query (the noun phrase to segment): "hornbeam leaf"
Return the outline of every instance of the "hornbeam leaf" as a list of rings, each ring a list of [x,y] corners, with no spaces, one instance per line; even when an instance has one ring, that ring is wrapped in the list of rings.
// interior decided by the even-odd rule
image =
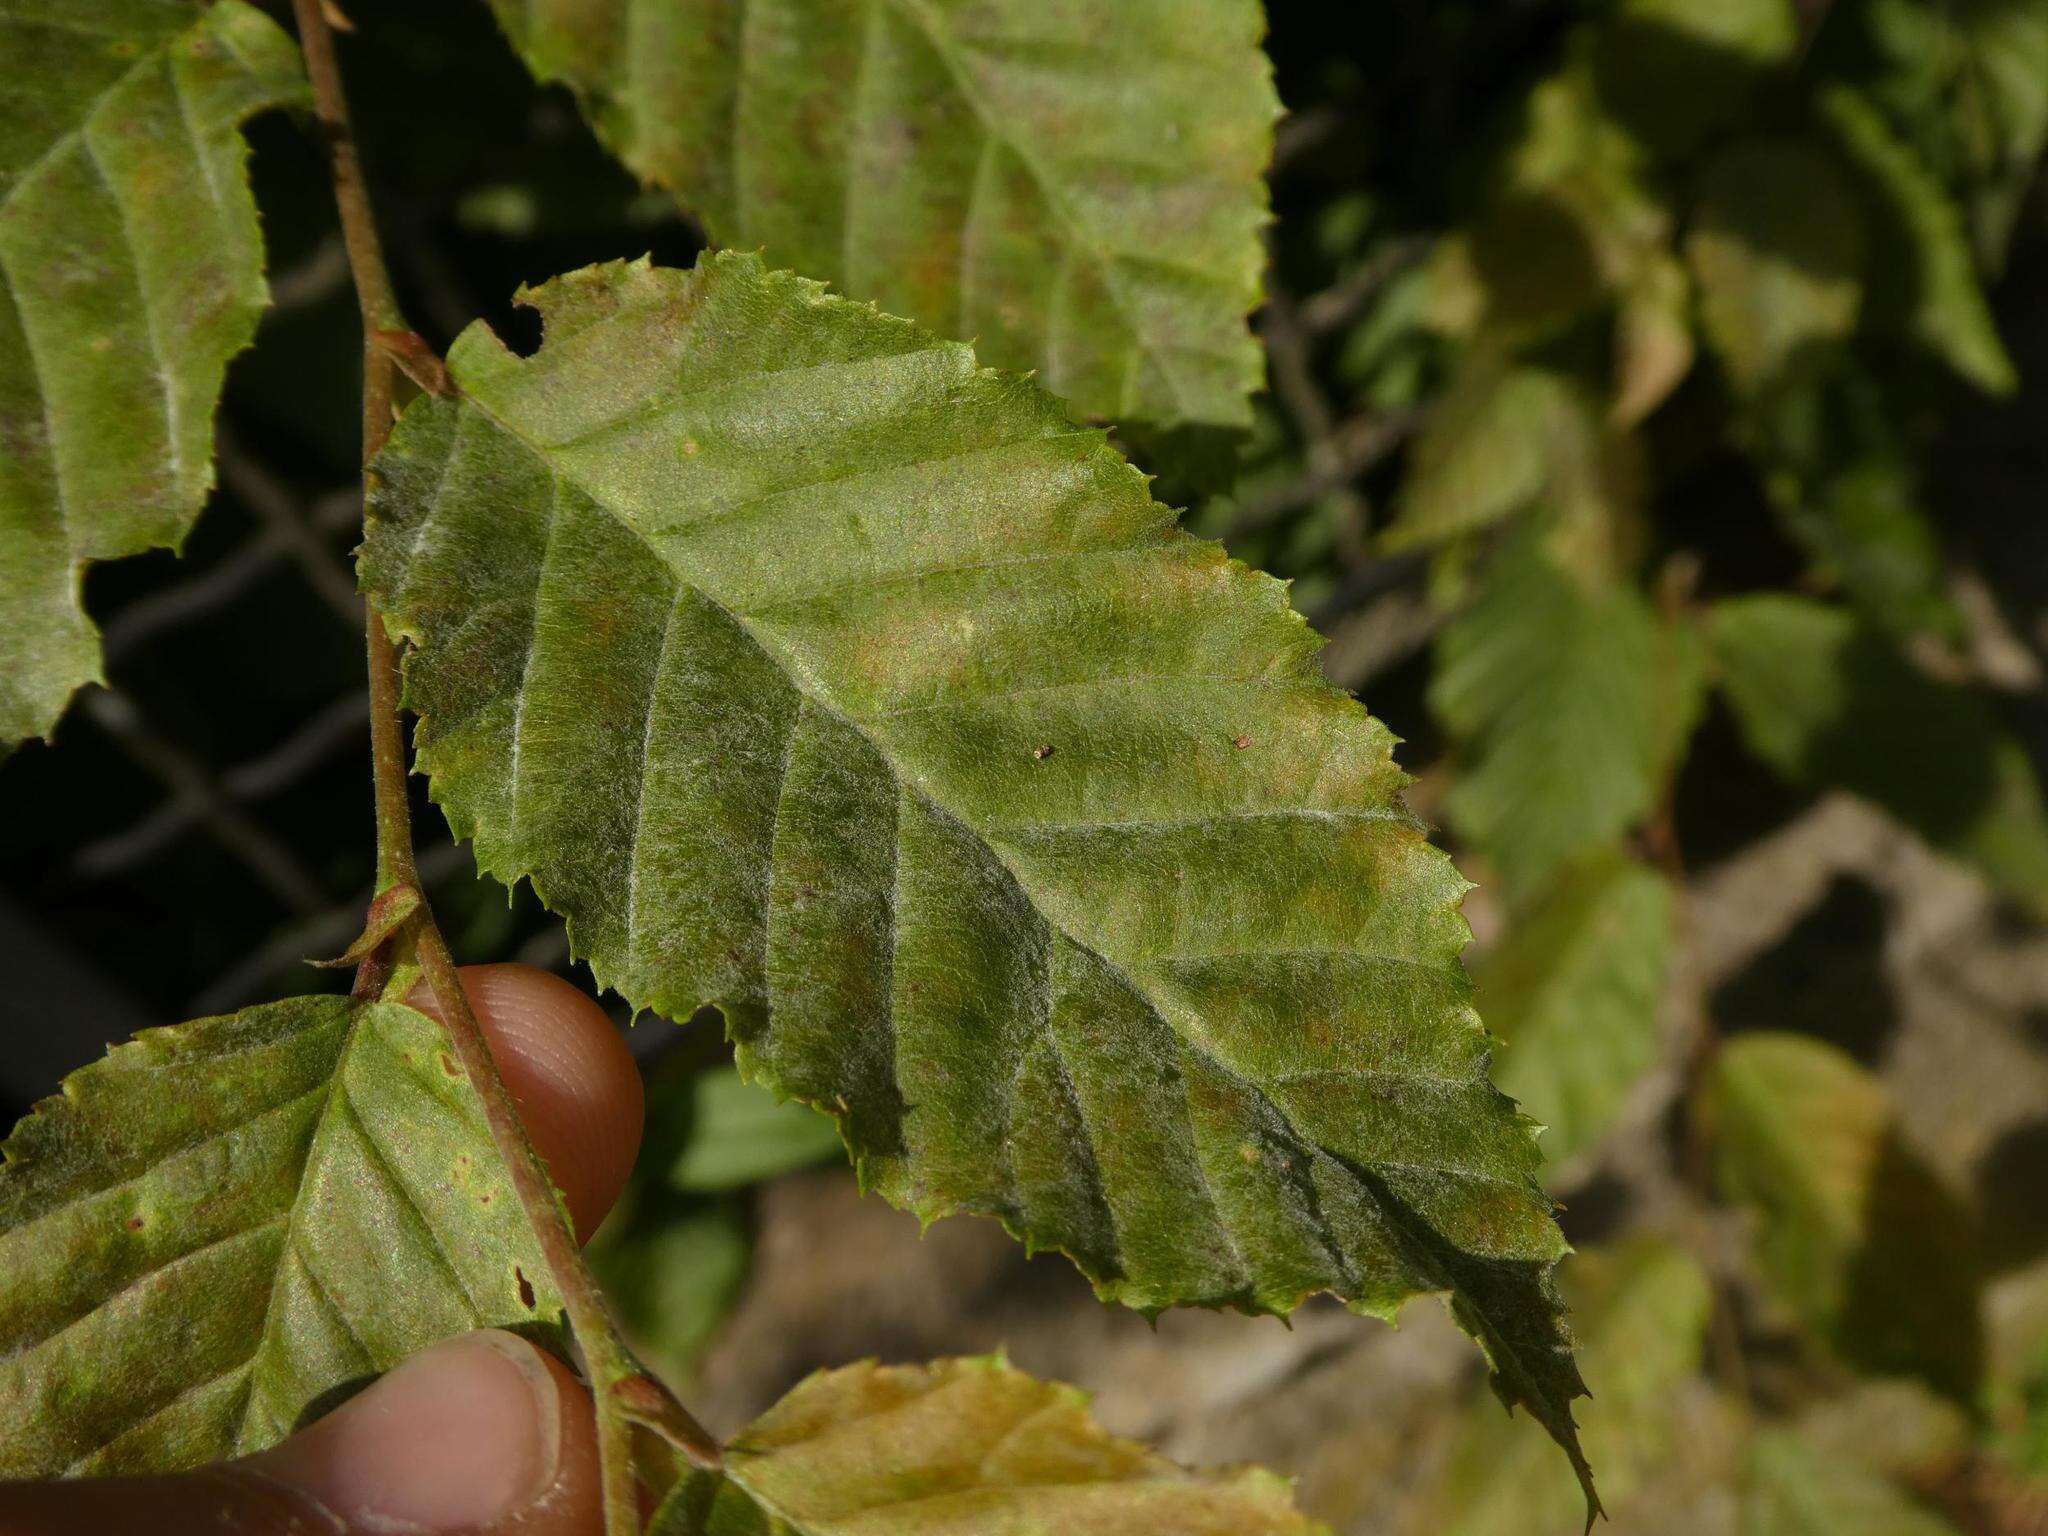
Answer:
[[[559,1302],[470,1088],[430,1019],[401,1005],[311,996],[141,1034],[70,1077],[0,1147],[0,1478],[174,1471],[273,1444],[326,1399],[443,1337],[481,1326],[557,1326]]]
[[[1053,389],[1092,415],[1247,426],[1263,360],[1245,322],[1260,296],[1266,169],[1279,108],[1260,41],[1265,24],[1258,0],[881,0],[865,6],[819,0],[493,0],[500,22],[538,78],[574,87],[601,137],[641,178],[675,191],[720,243],[751,250],[977,346],[993,363],[1041,371]]]
[[[870,1362],[813,1374],[731,1442],[722,1475],[693,1473],[670,1494],[650,1526],[649,1536],[1325,1536],[1326,1530],[1295,1510],[1286,1480],[1256,1468],[1193,1473],[1100,1428],[1088,1414],[1085,1395],[1072,1387],[1040,1382],[994,1358],[943,1360],[927,1366],[883,1367]]]
[[[1581,1252],[1565,1284],[1582,1340],[1581,1352],[1598,1392],[1586,1413],[1585,1435],[1601,1466],[1607,1496],[1619,1510],[1680,1451],[1683,1437],[1702,1406],[1693,1380],[1699,1370],[1712,1299],[1707,1277],[1686,1253],[1661,1238],[1639,1237],[1612,1249]],[[1579,1536],[1577,1491],[1556,1456],[1531,1457],[1529,1442],[1512,1437],[1499,1410],[1482,1400],[1465,1413],[1427,1529],[1439,1536]]]
[[[2048,913],[2048,807],[2025,747],[2003,728],[1988,702],[1975,692],[1937,680],[1912,665],[1885,635],[1838,608],[1800,596],[1765,594],[1725,600],[1714,607],[1708,627],[1720,682],[1750,748],[1787,779],[1809,787],[1839,786],[1875,802],[1936,846],[1975,864],[2000,888],[2039,913]]]
[[[29,0],[0,14],[0,74],[10,98],[0,126],[0,748],[50,732],[74,688],[102,676],[96,635],[79,602],[84,564],[179,544],[212,487],[212,419],[226,365],[249,341],[267,298],[256,209],[247,183],[241,122],[264,108],[304,99],[297,49],[273,21],[240,0],[112,0],[86,7],[62,0]]]
[[[1974,1219],[1959,1198],[1904,1139],[1886,1086],[1833,1046],[1801,1036],[1762,1033],[1739,1036],[1722,1047],[1703,1089],[1703,1116],[1712,1133],[1715,1170],[1724,1198],[1756,1213],[1761,1266],[1774,1287],[1807,1326],[1845,1360],[1874,1375],[1911,1374],[1962,1402],[1975,1400],[1982,1365],[1981,1275]]]
[[[1550,1274],[1564,1247],[1538,1183],[1530,1126],[1485,1078],[1488,1045],[1460,965],[1462,880],[1401,806],[1389,732],[1317,674],[1316,639],[1274,582],[1177,529],[1136,470],[1029,381],[977,368],[972,350],[729,252],[684,273],[635,263],[586,269],[535,291],[547,340],[521,359],[476,325],[450,351],[459,397],[415,401],[379,462],[361,576],[375,604],[416,648],[406,670],[420,762],[459,836],[507,883],[529,875],[605,986],[675,1019],[715,1003],[750,1079],[834,1113],[865,1183],[928,1220],[959,1210],[995,1215],[1032,1247],[1065,1250],[1109,1297],[1151,1312],[1179,1302],[1283,1312],[1319,1289],[1382,1316],[1419,1291],[1442,1291],[1491,1356],[1501,1392],[1574,1447],[1569,1401],[1582,1390]]]
[[[1744,1536],[1829,1536],[1853,1531],[1859,1536],[1961,1536],[1957,1527],[1902,1488],[1850,1457],[1817,1449],[1789,1430],[1774,1429],[1758,1436],[1750,1457],[1741,1517]]]
[[[1821,114],[1861,177],[1871,200],[1878,236],[1872,243],[1872,276],[1869,306],[1872,321],[1913,337],[1986,392],[2009,395],[2018,385],[2018,375],[1999,335],[1979,277],[1963,215],[1910,144],[1896,136],[1870,100],[1850,86],[1835,83],[1818,94]]]
[[[1567,562],[1540,526],[1520,532],[1487,564],[1476,600],[1443,631],[1429,701],[1470,761],[1445,802],[1451,825],[1494,861],[1506,886],[1520,897],[1538,890],[1570,861],[1611,843],[1651,809],[1662,778],[1682,748],[1697,711],[1699,648],[1690,630],[1662,621],[1634,582],[1616,578],[1587,561]]]
[[[1479,974],[1479,996],[1496,1034],[1507,1044],[1494,1070],[1501,1087],[1547,1127],[1543,1145],[1553,1163],[1562,1162],[1596,1143],[1621,1109],[1631,1086],[1658,1058],[1660,1010],[1672,942],[1673,904],[1669,885],[1657,872],[1609,848],[1580,861],[1516,919],[1507,937]]]
[[[1738,394],[1754,399],[1813,365],[1808,354],[1825,355],[1854,332],[1863,300],[1867,240],[1863,215],[1844,168],[1826,145],[1801,138],[1760,137],[1741,140],[1721,150],[1699,175],[1698,203],[1684,251],[1699,294],[1702,328]]]

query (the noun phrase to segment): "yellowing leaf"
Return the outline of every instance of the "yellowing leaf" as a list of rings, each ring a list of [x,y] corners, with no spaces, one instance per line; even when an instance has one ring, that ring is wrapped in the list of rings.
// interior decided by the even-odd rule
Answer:
[[[1975,1233],[1966,1209],[1901,1138],[1887,1089],[1839,1050],[1804,1036],[1751,1033],[1722,1046],[1706,1090],[1716,1172],[1724,1197],[1756,1212],[1760,1261],[1775,1288],[1809,1328],[1843,1358],[1872,1373],[1913,1374],[1959,1400],[1971,1398],[1981,1369],[1982,1337]]]
[[[1577,1378],[1549,1274],[1561,1252],[1527,1125],[1485,1079],[1487,1049],[1460,966],[1462,880],[1401,807],[1388,732],[1316,672],[1316,640],[1275,583],[1176,529],[1135,470],[1031,383],[978,368],[971,350],[730,253],[683,273],[633,263],[575,272],[535,292],[547,339],[526,359],[472,327],[448,359],[461,397],[415,402],[382,456],[362,577],[377,606],[416,647],[407,675],[422,768],[483,867],[508,881],[531,876],[603,983],[670,1017],[718,1005],[748,1077],[835,1114],[864,1181],[928,1219],[963,1210],[997,1216],[1030,1245],[1069,1252],[1105,1296],[1148,1310],[1186,1302],[1284,1312],[1318,1289],[1379,1315],[1420,1291],[1443,1291],[1489,1352],[1503,1390],[1569,1446]]]
[[[1085,1396],[1074,1388],[1039,1382],[996,1359],[955,1359],[924,1366],[883,1367],[867,1363],[816,1374],[797,1386],[727,1447],[723,1477],[695,1473],[678,1486],[655,1517],[648,1536],[1313,1536],[1324,1530],[1294,1509],[1286,1481],[1257,1469],[1190,1473],[1132,1442],[1111,1437],[1088,1416]]]
[[[246,178],[240,123],[261,110],[305,96],[295,46],[263,13],[237,0],[206,6],[183,0],[111,0],[87,7],[68,0],[32,0],[0,17],[0,73],[9,99],[0,144],[0,748],[50,732],[73,690],[102,676],[97,636],[79,601],[84,564],[179,544],[212,487],[212,419],[226,365],[250,340],[266,299],[260,230]]]
[[[1093,415],[1249,426],[1248,393],[1262,381],[1262,357],[1244,322],[1260,296],[1266,200],[1262,182],[1278,108],[1260,41],[1265,23],[1258,0],[1056,0],[887,0],[856,6],[833,0],[539,0],[493,0],[501,23],[538,76],[575,87],[601,136],[642,178],[675,191],[720,243],[751,250],[976,346],[997,365],[1040,371],[1052,389]]]
[[[403,1006],[310,996],[146,1033],[71,1076],[0,1147],[0,1477],[175,1471],[275,1443],[324,1395],[386,1369],[438,1339],[482,1326],[555,1323],[560,1305],[470,1088],[432,1020]]]

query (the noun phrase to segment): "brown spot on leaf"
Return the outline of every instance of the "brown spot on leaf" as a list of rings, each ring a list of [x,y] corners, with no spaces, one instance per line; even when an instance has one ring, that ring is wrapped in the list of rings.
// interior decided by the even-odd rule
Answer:
[[[680,453],[686,457],[694,457],[699,451],[699,443],[694,439],[684,439],[680,445]]]
[[[129,1216],[125,1221],[124,1225],[128,1231],[140,1231],[145,1224],[144,1217],[139,1214]]]
[[[451,1077],[456,1077],[461,1075],[459,1067],[448,1052],[442,1051],[439,1055],[439,1062],[444,1073]]]
[[[522,1305],[531,1311],[536,1305],[536,1292],[531,1282],[520,1267],[515,1266],[514,1272]]]
[[[1042,761],[1053,755],[1055,749],[1051,744],[1046,744],[1035,747],[1032,752],[1033,759]]]
[[[1240,751],[1247,749],[1252,745],[1252,738],[1245,734],[1240,734],[1233,739],[1233,746]]]

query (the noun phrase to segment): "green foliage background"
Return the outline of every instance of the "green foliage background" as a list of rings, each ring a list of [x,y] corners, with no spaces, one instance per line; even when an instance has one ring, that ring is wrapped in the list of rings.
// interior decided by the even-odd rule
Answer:
[[[2048,712],[2039,678],[2048,643],[2048,198],[2048,5],[2038,0],[1669,0],[1329,7],[1274,0],[1269,43],[1282,102],[1263,342],[1267,384],[1239,429],[1241,355],[1155,421],[1118,418],[1152,391],[1094,392],[1122,444],[1197,530],[1294,583],[1293,599],[1331,639],[1323,668],[1404,737],[1411,798],[1474,880],[1481,1013],[1508,1044],[1496,1076],[1549,1131],[1550,1181],[1584,1257],[1566,1268],[1594,1402],[1581,1415],[1611,1509],[1648,1529],[2007,1531],[2048,1499],[2048,1328],[1987,1348],[1986,1286],[2040,1255],[1985,1224],[2001,1212],[1927,1166],[1855,1021],[1826,1020],[1805,1035],[1749,1034],[1687,995],[1686,887],[1833,792],[1858,796],[1986,880],[2015,928],[2048,913]],[[368,812],[350,701],[360,665],[338,527],[290,535],[275,512],[349,483],[357,361],[316,150],[275,115],[252,125],[252,170],[280,304],[228,376],[223,482],[178,566],[162,555],[93,570],[85,586],[117,686],[0,770],[0,940],[25,978],[4,1066],[16,1108],[127,1029],[328,984],[290,961],[341,947],[314,936],[369,881]],[[479,314],[523,352],[538,336],[513,287],[629,251],[687,265],[699,230],[610,159],[565,92],[533,84],[483,9],[359,4],[360,115],[407,307],[442,349]],[[744,1281],[756,1183],[834,1153],[807,1110],[777,1110],[728,1074],[715,1039],[653,1028],[651,1153],[600,1250],[623,1307],[659,1359],[685,1371]],[[1564,1530],[1578,1518],[1569,1469],[1527,1425],[1477,1401],[1440,1469],[1431,1530]],[[1660,1071],[1677,1079],[1663,1146],[1684,1214],[1640,1229],[1598,1216],[1604,1151]],[[447,855],[433,894],[467,959],[564,957],[552,920]],[[248,560],[229,601],[180,611],[174,594]],[[2048,1168],[2035,1167],[2005,1204],[2048,1199]],[[118,983],[83,957],[120,955]]]

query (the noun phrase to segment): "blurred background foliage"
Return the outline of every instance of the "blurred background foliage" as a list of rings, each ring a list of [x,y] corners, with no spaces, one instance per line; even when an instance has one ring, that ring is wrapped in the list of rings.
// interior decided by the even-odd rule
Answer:
[[[1325,667],[1403,735],[1412,796],[1473,877],[1474,963],[1502,1083],[1540,1122],[1577,1257],[1566,1269],[1593,1398],[1581,1417],[1618,1531],[1891,1534],[2048,1531],[2048,689],[2048,0],[1397,0],[1345,8],[1271,0],[1272,49],[1286,105],[1274,169],[1266,392],[1249,435],[1117,429],[1195,528],[1283,577],[1330,642]],[[14,978],[0,1088],[12,1112],[131,1029],[334,982],[298,962],[346,946],[371,877],[353,546],[355,324],[320,156],[302,125],[269,118],[252,131],[278,307],[228,381],[220,493],[186,550],[91,571],[115,685],[0,769],[0,943]],[[913,1242],[908,1218],[849,1211],[830,1127],[737,1081],[715,1032],[642,1021],[632,1038],[651,1075],[649,1139],[633,1189],[596,1249],[620,1308],[656,1360],[717,1396],[720,1348],[753,1350],[755,1405],[823,1359],[1011,1344],[1057,1362],[1097,1327],[1084,1286],[1019,1257],[931,1242],[914,1262],[946,1272],[914,1322],[872,1298],[817,1337],[816,1296],[857,1273],[855,1219]],[[516,286],[622,253],[687,263],[699,233],[603,154],[562,92],[534,87],[477,3],[429,7],[349,3],[357,111],[406,305],[438,347],[477,315],[522,347],[535,339]],[[1311,1314],[1298,1335],[1216,1347],[1244,1394],[1183,1394],[1118,1341],[1065,1373],[1162,1404],[1143,1429],[1190,1453],[1251,1455],[1304,1473],[1307,1504],[1346,1531],[1566,1533],[1580,1516],[1568,1468],[1532,1425],[1503,1419],[1469,1367],[1415,1367],[1429,1349]],[[476,874],[443,835],[422,862],[462,957],[569,966],[559,924]],[[1266,1438],[1237,1421],[1301,1382],[1321,1417]]]

